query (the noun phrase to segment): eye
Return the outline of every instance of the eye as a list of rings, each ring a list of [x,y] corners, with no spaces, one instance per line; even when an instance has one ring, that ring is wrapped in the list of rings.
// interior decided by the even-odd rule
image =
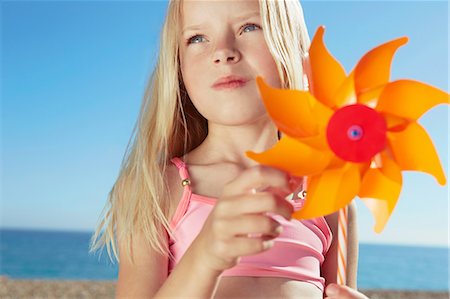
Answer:
[[[201,39],[204,39],[204,36],[202,35],[197,34],[192,36],[186,40],[186,44],[188,45],[193,44],[197,44],[201,42]],[[243,32],[249,32],[253,31],[257,29],[261,29],[262,28],[258,25],[252,23],[248,23],[241,26],[241,30],[243,27]],[[250,28],[250,30],[246,30],[249,28]]]
[[[254,31],[254,29],[252,30],[247,30],[247,28],[253,28],[260,29],[261,27],[255,24],[251,23],[246,23],[248,24],[243,25],[241,28],[245,29],[243,31],[245,32]]]
[[[188,45],[194,43],[199,43],[198,40],[199,42],[201,38],[205,38],[201,35],[195,35],[187,39],[187,42],[186,42]]]

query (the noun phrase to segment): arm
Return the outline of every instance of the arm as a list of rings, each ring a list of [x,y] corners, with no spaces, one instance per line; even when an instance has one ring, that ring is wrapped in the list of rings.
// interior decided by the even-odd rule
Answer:
[[[338,212],[335,213],[325,216],[325,218],[331,230],[333,237],[331,245],[328,251],[325,256],[325,259],[321,267],[321,274],[325,279],[325,286],[331,283],[337,283],[337,272],[338,240]]]
[[[358,250],[357,220],[356,215],[356,205],[353,200],[348,206],[348,227],[347,260],[347,281],[346,285],[356,289],[357,285]],[[332,232],[333,236],[332,243],[325,257],[325,260],[321,268],[322,275],[325,279],[325,284],[336,283],[337,281],[337,267],[338,245],[338,216],[339,212],[334,213],[326,216],[325,218]]]
[[[219,276],[222,271],[214,271],[202,265],[204,264],[197,262],[202,260],[201,256],[196,256],[200,251],[195,249],[193,244],[174,269],[171,274],[167,279],[164,284],[153,298],[209,298],[213,297],[219,281]]]
[[[166,298],[183,298],[187,297],[204,298],[210,297],[213,293],[216,285],[218,275],[207,273],[202,273],[202,269],[198,269],[198,263],[194,263],[193,249],[188,250],[172,272],[168,277],[169,259],[167,255],[160,254],[147,244],[143,235],[133,235],[132,251],[135,263],[133,265],[123,253],[126,245],[119,240],[119,270],[118,281],[116,289],[116,298],[157,298],[161,297]],[[166,174],[166,179],[172,192],[169,197],[174,203],[175,207],[182,195],[183,189],[179,190],[179,180],[178,169],[175,167],[171,167]],[[175,212],[174,206],[168,217],[171,218]],[[166,238],[165,243],[169,244],[169,239],[166,233]],[[197,278],[202,276],[202,280]]]
[[[332,231],[334,238],[331,246],[325,258],[324,264],[322,266],[322,274],[326,281],[325,299],[369,299],[365,295],[357,291],[357,278],[358,256],[358,245],[357,214],[355,201],[352,201],[348,207],[348,222],[347,257],[347,277],[346,286],[341,286],[336,284],[337,262],[337,250],[338,244],[337,239],[338,212],[337,212],[325,217]]]
[[[168,278],[168,258],[152,249],[146,244],[143,237],[140,237],[133,237],[133,254],[135,261],[134,266],[128,259],[128,258],[119,252],[120,263],[118,281],[116,289],[116,298],[184,298],[189,293],[189,297],[202,298],[209,298],[213,293],[218,281],[218,277],[220,273],[208,273],[198,266],[192,254],[193,250],[189,250]],[[202,280],[197,278],[202,276]]]
[[[168,266],[168,258],[158,253],[147,245],[143,237],[144,236],[133,236],[132,252],[135,263],[133,264],[129,260],[124,253],[125,244],[119,240],[119,269],[118,280],[116,288],[116,298],[151,298],[159,289],[166,279]]]

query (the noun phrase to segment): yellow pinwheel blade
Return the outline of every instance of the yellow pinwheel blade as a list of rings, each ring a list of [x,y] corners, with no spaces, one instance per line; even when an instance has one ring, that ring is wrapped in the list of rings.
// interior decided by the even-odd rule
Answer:
[[[250,158],[262,164],[278,168],[288,172],[295,176],[302,176],[319,173],[326,168],[331,158],[331,152],[327,151],[319,151],[288,136],[284,136],[270,149],[261,153],[255,153],[247,150],[246,155]]]
[[[354,70],[355,74],[355,86],[356,94],[366,93],[373,89],[378,89],[378,93],[382,91],[378,88],[389,81],[390,73],[390,68],[393,56],[398,48],[403,45],[408,41],[408,37],[403,37],[385,43],[371,50],[364,55],[357,64]],[[358,99],[359,103],[363,104],[362,99]]]
[[[393,160],[389,159],[385,153],[381,153],[381,158],[381,168],[369,168],[364,175],[361,183],[361,187],[358,195],[371,212],[375,220],[374,232],[380,233],[383,230],[395,207],[401,191],[402,181],[401,169],[396,164]]]
[[[376,108],[377,111],[387,113],[410,120],[416,120],[422,116],[426,112],[433,107],[440,104],[450,104],[450,98],[449,94],[439,89],[418,81],[410,80],[397,80],[387,84],[380,95],[377,107]]]
[[[292,137],[310,137],[318,134],[321,129],[325,128],[333,112],[331,109],[317,101],[309,92],[295,90],[279,89],[273,88],[267,85],[261,77],[257,77],[256,79],[264,104],[269,115],[279,129],[284,133]]]
[[[402,170],[410,170],[421,171],[430,174],[435,177],[438,182],[444,186],[446,182],[446,178],[438,156],[433,144],[426,131],[417,122],[412,122],[407,126],[405,130],[397,132],[388,132],[387,137],[389,146],[393,154],[395,161]]]
[[[346,77],[345,70],[341,65],[329,52],[325,46],[323,40],[323,36],[325,28],[322,26],[319,27],[314,36],[309,51],[309,57],[311,72],[311,77],[310,88],[314,96],[321,102],[329,107],[333,108],[336,107],[336,93]]]
[[[358,164],[350,163],[346,163],[344,167],[324,170],[322,173],[314,176],[308,177],[308,184],[307,195],[305,203],[301,209],[295,212],[292,216],[297,219],[308,219],[326,215],[333,213],[344,207],[351,202],[358,192],[360,184],[360,176]]]

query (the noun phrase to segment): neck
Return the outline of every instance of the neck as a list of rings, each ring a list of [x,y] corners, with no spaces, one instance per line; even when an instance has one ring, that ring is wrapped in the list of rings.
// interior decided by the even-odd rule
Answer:
[[[263,118],[253,123],[237,126],[229,126],[208,122],[208,135],[201,145],[187,155],[187,160],[195,164],[211,164],[227,162],[236,164],[246,168],[256,165],[258,163],[246,157],[245,152],[247,151],[262,152],[272,147],[277,141],[277,127],[267,118]]]

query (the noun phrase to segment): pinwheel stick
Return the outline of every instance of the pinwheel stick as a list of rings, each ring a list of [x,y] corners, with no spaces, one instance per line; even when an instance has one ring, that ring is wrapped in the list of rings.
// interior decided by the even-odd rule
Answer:
[[[348,210],[347,206],[339,210],[338,219],[338,255],[337,260],[338,258],[337,277],[337,283],[341,285],[346,285],[347,253],[347,239],[348,217]]]

